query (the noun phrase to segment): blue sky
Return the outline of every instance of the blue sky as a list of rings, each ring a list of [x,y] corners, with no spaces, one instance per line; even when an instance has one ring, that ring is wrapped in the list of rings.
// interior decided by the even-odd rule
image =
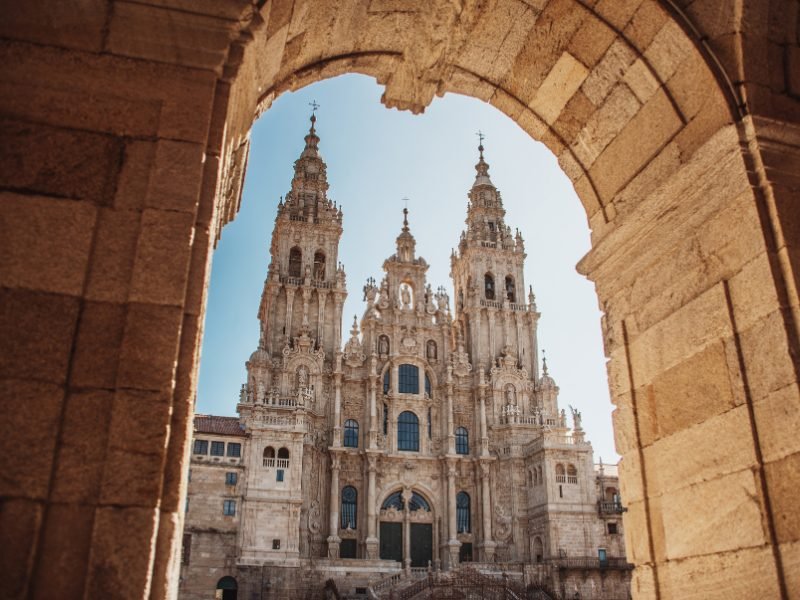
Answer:
[[[241,211],[225,228],[214,256],[201,360],[197,411],[234,416],[239,387],[246,380],[244,363],[258,342],[257,310],[269,260],[269,245],[279,198],[289,190],[294,162],[303,148],[312,99],[319,103],[317,127],[321,153],[328,166],[329,197],[342,205],[345,223],[338,259],[345,264],[349,294],[344,309],[343,336],[346,341],[354,315],[363,315],[362,288],[367,277],[382,278],[382,260],[394,253],[394,241],[402,225],[403,197],[408,198],[410,228],[417,241],[417,252],[430,263],[428,279],[434,289],[445,284],[453,297],[448,258],[464,226],[468,191],[474,181],[479,129],[485,134],[485,155],[493,182],[503,195],[507,224],[522,231],[526,246],[525,286],[532,283],[540,313],[539,344],[546,351],[549,369],[560,388],[559,402],[564,409],[570,404],[583,412],[583,425],[595,450],[595,460],[615,461],[608,390],[595,286],[575,271],[575,265],[590,247],[587,218],[571,184],[546,146],[534,141],[506,116],[482,101],[451,94],[435,100],[422,116],[387,109],[378,102],[383,89],[370,78],[349,74],[282,95],[254,126]]]

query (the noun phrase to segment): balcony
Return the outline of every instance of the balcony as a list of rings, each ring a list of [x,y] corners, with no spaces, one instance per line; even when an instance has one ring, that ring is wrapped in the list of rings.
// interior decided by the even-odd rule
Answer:
[[[600,515],[615,515],[624,513],[627,509],[618,501],[598,501],[598,511]]]
[[[552,557],[545,560],[546,563],[550,564],[559,569],[606,570],[632,570],[635,566],[627,561],[625,557],[609,557],[602,559],[595,557]]]

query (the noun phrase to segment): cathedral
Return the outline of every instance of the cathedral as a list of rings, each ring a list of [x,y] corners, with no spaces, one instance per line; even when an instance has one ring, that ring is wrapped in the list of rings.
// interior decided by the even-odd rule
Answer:
[[[466,226],[451,257],[453,303],[444,287],[435,288],[425,279],[429,264],[418,253],[406,209],[393,255],[384,260],[381,281],[370,278],[363,288],[364,312],[346,334],[342,332],[342,309],[347,292],[344,266],[337,260],[344,212],[327,197],[327,176],[313,114],[304,149],[295,163],[291,189],[279,204],[270,249],[271,256],[258,312],[260,334],[258,346],[246,363],[247,377],[237,404],[238,417],[196,415],[183,543],[180,599],[322,597],[324,585],[336,587],[343,596],[390,597],[426,575],[472,571],[474,577],[515,579],[522,587],[539,586],[554,598],[628,598],[630,570],[625,551],[616,465],[594,464],[592,446],[585,438],[580,411],[559,407],[557,386],[537,343],[539,317],[533,292],[524,282],[524,237],[508,225],[501,195],[491,180],[482,143],[467,206]]]

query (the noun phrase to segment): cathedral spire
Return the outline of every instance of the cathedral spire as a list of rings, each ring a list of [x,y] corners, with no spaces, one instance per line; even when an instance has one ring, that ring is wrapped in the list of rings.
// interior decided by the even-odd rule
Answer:
[[[410,231],[408,220],[408,211],[407,207],[403,209],[403,226],[401,232],[397,238],[396,242],[397,250],[396,256],[399,261],[404,262],[412,262],[415,257],[415,239]]]
[[[482,142],[485,136],[479,131],[478,134],[480,139],[480,143],[478,147],[479,153],[479,160],[475,167],[477,173],[475,181],[473,185],[473,189],[481,185],[487,185],[494,188],[488,173],[489,169],[489,165],[484,158],[484,147]]]

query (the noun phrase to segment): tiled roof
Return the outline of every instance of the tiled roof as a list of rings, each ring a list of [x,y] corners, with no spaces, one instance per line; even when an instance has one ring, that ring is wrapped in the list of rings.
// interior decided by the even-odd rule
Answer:
[[[245,437],[245,432],[237,417],[230,417],[210,415],[196,414],[194,420],[194,433],[202,433],[224,435],[231,435]]]

